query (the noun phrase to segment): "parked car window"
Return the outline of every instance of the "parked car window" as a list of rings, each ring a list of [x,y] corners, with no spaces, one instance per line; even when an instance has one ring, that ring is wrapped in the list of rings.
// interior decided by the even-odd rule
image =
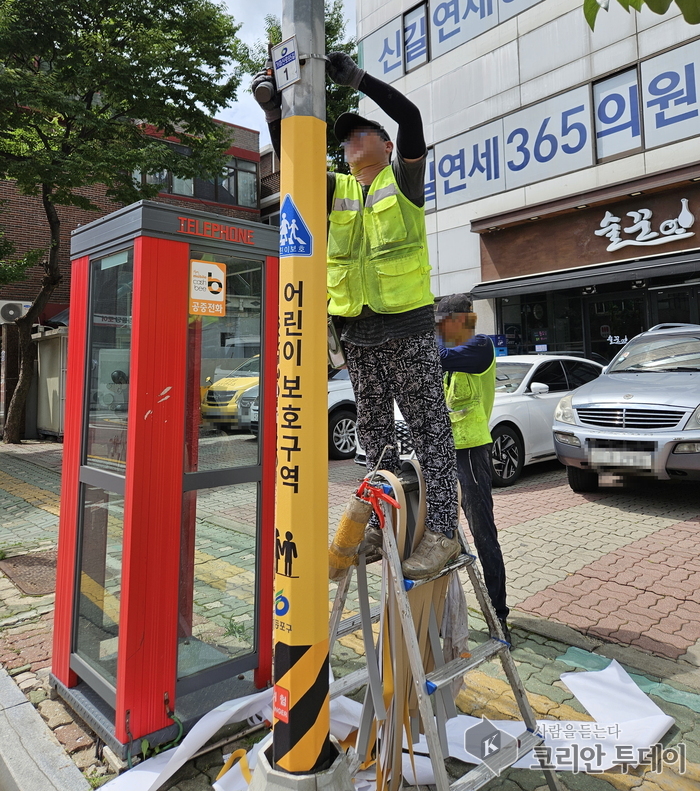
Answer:
[[[624,349],[611,366],[607,373],[618,373],[630,371],[639,372],[700,371],[700,337],[685,335],[666,335],[656,338],[643,337],[636,341],[631,341]]]
[[[601,369],[584,362],[562,361],[564,366],[569,384],[569,389],[574,389],[598,377],[601,373]]]
[[[566,378],[560,361],[557,360],[541,364],[534,373],[530,382],[537,382],[548,385],[550,392],[564,391],[568,389]]]
[[[345,380],[349,380],[349,374],[348,369],[345,368],[341,369],[329,369],[329,380],[338,381]]]
[[[505,393],[511,393],[516,391],[528,373],[532,368],[532,364],[520,363],[496,362],[496,392]]]

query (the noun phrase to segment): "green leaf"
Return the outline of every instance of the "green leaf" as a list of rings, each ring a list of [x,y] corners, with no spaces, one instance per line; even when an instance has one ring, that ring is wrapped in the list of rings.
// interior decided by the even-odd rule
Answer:
[[[629,6],[633,8],[638,12],[641,12],[642,8],[644,4],[644,0],[629,0]]]
[[[148,739],[144,738],[141,742],[141,752],[144,758],[147,756],[149,749],[150,745]]]
[[[600,6],[596,0],[584,0],[583,10],[585,18],[592,31],[594,29],[597,16],[600,10]]]
[[[700,0],[674,0],[681,11],[681,12],[685,21],[692,25],[700,24]]]
[[[650,10],[655,13],[660,15],[665,14],[668,10],[673,0],[644,0],[645,3]]]

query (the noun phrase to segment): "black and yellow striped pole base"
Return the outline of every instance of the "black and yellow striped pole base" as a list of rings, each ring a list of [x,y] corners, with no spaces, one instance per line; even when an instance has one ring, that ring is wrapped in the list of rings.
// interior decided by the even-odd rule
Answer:
[[[291,646],[277,640],[275,647],[274,665],[275,685],[273,697],[274,729],[274,767],[290,772],[314,773],[328,769],[331,763],[331,756],[329,729],[329,675],[328,638],[315,645]],[[292,695],[285,706],[284,697]]]

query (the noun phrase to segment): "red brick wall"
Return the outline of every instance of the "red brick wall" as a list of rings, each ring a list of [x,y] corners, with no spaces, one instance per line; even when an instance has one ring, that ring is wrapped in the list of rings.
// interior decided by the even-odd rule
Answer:
[[[278,170],[277,172],[271,173],[261,179],[261,198],[265,198],[280,192],[280,174]]]
[[[262,154],[260,158],[260,174],[261,178],[266,177],[273,173],[279,173],[280,167],[279,159],[276,156],[273,150],[269,150]]]
[[[258,154],[259,150],[259,138],[260,134],[258,131],[236,126],[231,126],[232,130],[232,145]]]
[[[7,237],[14,243],[19,254],[23,254],[32,249],[41,248],[48,250],[50,239],[48,224],[40,198],[20,195],[13,182],[0,180],[0,224]],[[75,207],[61,206],[57,207],[61,223],[61,246],[59,259],[64,278],[51,297],[51,303],[68,303],[70,282],[69,273],[70,245],[70,232],[80,224],[85,224],[113,211],[120,206],[106,199],[103,187],[93,187],[80,191],[99,207],[99,211],[89,212]],[[0,288],[0,299],[33,300],[39,290],[43,273],[42,267],[34,267],[28,270],[25,280]]]

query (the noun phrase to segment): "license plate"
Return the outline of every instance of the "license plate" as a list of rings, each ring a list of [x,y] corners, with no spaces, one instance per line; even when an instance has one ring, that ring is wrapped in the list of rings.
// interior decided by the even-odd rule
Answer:
[[[631,451],[617,450],[591,449],[589,457],[590,461],[593,465],[604,466],[629,467],[651,469],[652,465],[652,454],[648,453]]]

